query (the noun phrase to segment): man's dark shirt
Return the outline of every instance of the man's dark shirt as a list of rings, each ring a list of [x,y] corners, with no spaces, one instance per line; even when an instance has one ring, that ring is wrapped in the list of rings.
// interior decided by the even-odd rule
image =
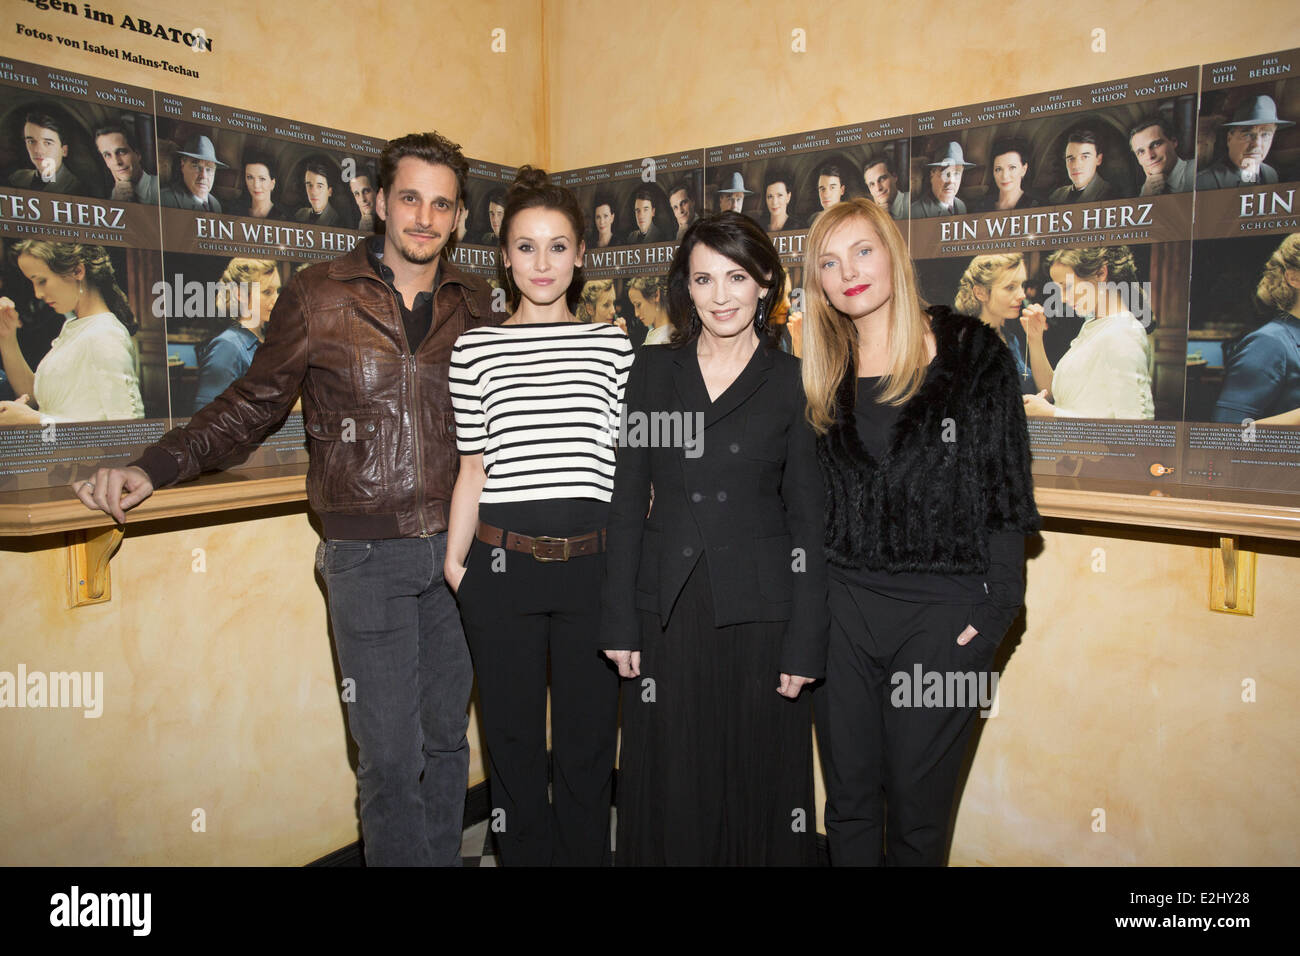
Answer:
[[[368,259],[376,272],[393,291],[400,309],[410,352],[414,353],[431,328],[433,313],[433,289],[422,291],[416,295],[414,309],[408,309],[404,298],[394,285],[394,272],[382,261],[384,240],[384,236],[375,236],[365,240]]]

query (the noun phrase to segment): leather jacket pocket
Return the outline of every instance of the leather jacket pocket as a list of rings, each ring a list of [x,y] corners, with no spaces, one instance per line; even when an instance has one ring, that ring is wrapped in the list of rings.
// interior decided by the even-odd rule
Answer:
[[[390,467],[383,453],[392,416],[372,410],[351,410],[327,411],[315,409],[305,422],[305,429],[311,441],[308,486],[323,509],[331,511],[344,510],[348,507],[370,505],[385,499],[389,484]]]

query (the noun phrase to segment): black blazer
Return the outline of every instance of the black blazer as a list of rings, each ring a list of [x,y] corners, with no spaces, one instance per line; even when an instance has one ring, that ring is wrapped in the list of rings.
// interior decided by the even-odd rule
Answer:
[[[798,359],[761,344],[738,378],[711,403],[692,342],[685,347],[651,346],[639,351],[629,375],[622,415],[627,442],[620,441],[608,525],[606,576],[603,592],[601,646],[607,649],[640,649],[637,610],[653,611],[665,623],[692,569],[707,551],[716,627],[763,621],[789,621],[780,661],[781,672],[812,678],[824,677],[828,627],[824,533],[824,496],[813,431],[804,418],[805,405]],[[653,412],[702,413],[696,448],[646,447],[648,435],[638,436],[635,428]]]

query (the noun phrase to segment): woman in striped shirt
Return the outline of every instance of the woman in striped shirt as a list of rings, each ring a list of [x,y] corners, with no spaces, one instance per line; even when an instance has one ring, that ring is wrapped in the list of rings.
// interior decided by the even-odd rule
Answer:
[[[551,184],[543,171],[525,165],[508,192],[500,234],[502,262],[514,293],[514,313],[501,325],[476,328],[461,335],[452,352],[450,384],[461,463],[451,503],[445,576],[456,591],[475,667],[489,763],[495,828],[504,865],[605,865],[610,861],[609,817],[619,688],[617,671],[599,655],[600,590],[604,564],[606,516],[613,486],[615,433],[633,347],[617,326],[578,323],[570,309],[568,292],[581,290],[583,213],[571,191]],[[553,807],[549,802],[546,722],[548,650],[550,655]]]

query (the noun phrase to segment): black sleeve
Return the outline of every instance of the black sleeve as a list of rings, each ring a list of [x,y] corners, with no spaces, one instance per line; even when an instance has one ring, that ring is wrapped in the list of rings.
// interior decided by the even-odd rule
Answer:
[[[635,595],[644,527],[650,503],[649,449],[642,443],[637,447],[619,446],[616,452],[616,466],[613,491],[607,521],[606,569],[602,592],[601,626],[599,632],[599,650],[636,650],[641,648]],[[630,368],[620,422],[626,423],[630,411],[645,411],[646,366],[651,362],[645,351],[639,353]]]
[[[805,400],[796,372],[796,386],[792,391],[798,396],[788,434],[786,455],[780,491],[786,510],[794,553],[791,558],[794,580],[791,617],[783,643],[780,660],[781,673],[819,679],[824,678],[829,626],[826,564],[824,550],[824,489],[817,457],[815,433],[804,416]]]
[[[988,397],[981,404],[981,431],[978,455],[981,460],[980,478],[987,493],[985,525],[988,534],[1014,531],[1023,535],[1036,532],[1041,526],[1041,518],[1036,507],[1032,474],[1032,461],[1027,420],[1015,361],[1009,349],[995,337],[985,366],[979,380],[977,395]]]
[[[987,397],[981,408],[982,424],[979,447],[982,486],[986,491],[987,510],[984,520],[989,560],[986,600],[973,611],[971,625],[991,639],[1000,640],[1022,607],[1025,593],[1024,568],[1024,536],[1038,530],[1042,523],[1035,504],[1027,421],[1013,356],[1001,340],[992,340],[977,393]]]
[[[976,607],[969,622],[980,633],[996,641],[1003,637],[1023,606],[1025,591],[1024,566],[1024,535],[1017,532],[1000,532],[989,535],[989,567],[986,579],[987,596],[984,602]]]

